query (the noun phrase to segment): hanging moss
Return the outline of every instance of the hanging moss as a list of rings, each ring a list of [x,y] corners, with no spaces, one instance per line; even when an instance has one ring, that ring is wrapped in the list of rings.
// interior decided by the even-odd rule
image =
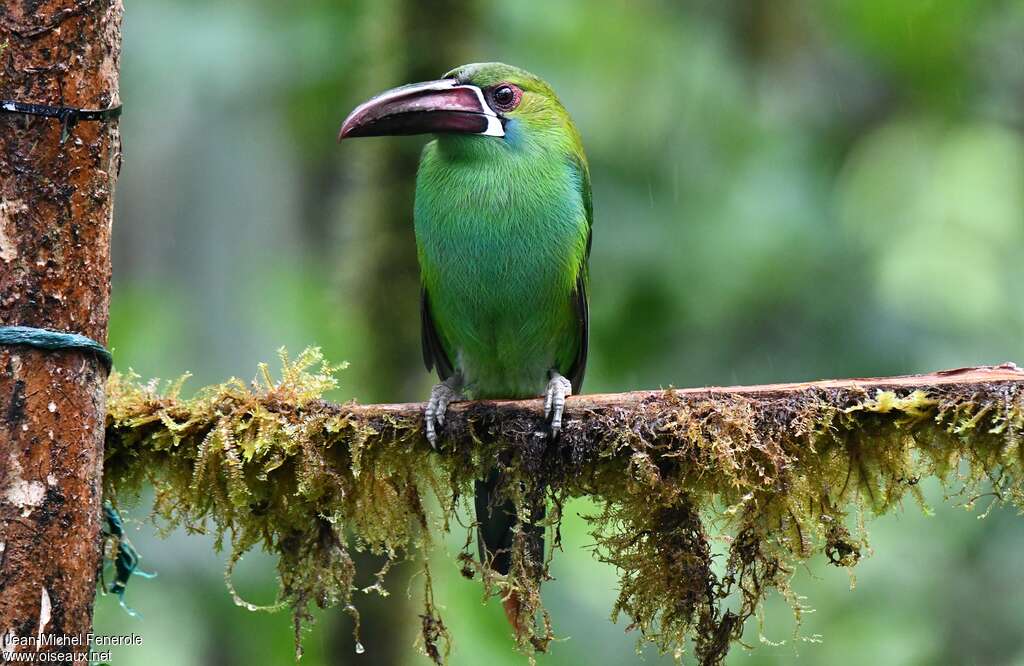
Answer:
[[[616,566],[621,589],[612,614],[625,616],[642,641],[680,658],[690,648],[700,664],[719,664],[773,590],[790,602],[798,624],[804,607],[789,585],[796,563],[819,553],[835,566],[854,567],[868,543],[859,515],[885,513],[909,494],[920,502],[919,479],[937,477],[969,504],[983,486],[994,500],[1024,507],[1023,381],[940,383],[868,392],[860,386],[821,384],[798,390],[655,392],[635,400],[594,402],[572,411],[557,443],[549,443],[538,411],[527,403],[480,403],[454,408],[446,422],[447,441],[433,454],[422,433],[422,418],[408,406],[335,405],[320,398],[336,385],[336,370],[313,348],[291,361],[282,350],[279,380],[261,366],[261,381],[251,385],[235,380],[180,398],[183,379],[165,388],[115,373],[109,382],[105,482],[108,498],[131,499],[149,482],[155,490],[154,516],[165,527],[211,532],[230,549],[227,580],[237,603],[253,610],[230,586],[231,567],[256,545],[277,556],[281,605],[292,608],[298,649],[301,624],[311,619],[310,606],[341,606],[357,617],[352,550],[369,549],[388,562],[369,591],[384,593],[387,568],[403,557],[418,561],[426,573],[421,648],[436,664],[446,661],[450,637],[433,601],[427,555],[436,535],[449,529],[455,512],[472,496],[472,481],[497,464],[508,481],[500,493],[515,501],[523,518],[539,500],[548,503],[549,554],[558,546],[559,509],[568,498],[589,494],[601,509],[590,520],[598,558]],[[549,562],[532,562],[525,533],[514,539],[511,575],[499,577],[473,557],[470,530],[459,561],[465,576],[479,576],[489,594],[519,593],[528,622],[517,643],[524,652],[544,651],[554,634],[539,593]],[[725,551],[724,565],[712,566],[716,549]]]

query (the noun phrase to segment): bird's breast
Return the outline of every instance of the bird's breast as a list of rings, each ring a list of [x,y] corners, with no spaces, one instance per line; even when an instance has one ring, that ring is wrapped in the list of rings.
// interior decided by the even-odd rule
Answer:
[[[526,183],[507,179],[482,184],[480,172],[461,177],[448,173],[443,190],[424,192],[422,173],[417,191],[416,212],[416,234],[423,281],[429,295],[434,320],[450,358],[479,396],[534,395],[543,388],[547,371],[576,344],[575,317],[571,295],[585,254],[586,221],[580,197],[569,178],[538,180],[536,172]]]

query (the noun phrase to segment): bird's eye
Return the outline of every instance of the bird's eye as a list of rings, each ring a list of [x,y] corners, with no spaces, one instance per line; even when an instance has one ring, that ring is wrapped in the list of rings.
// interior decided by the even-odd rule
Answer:
[[[519,88],[511,84],[504,83],[495,87],[491,94],[493,103],[496,109],[502,111],[510,111],[518,106],[522,92]]]

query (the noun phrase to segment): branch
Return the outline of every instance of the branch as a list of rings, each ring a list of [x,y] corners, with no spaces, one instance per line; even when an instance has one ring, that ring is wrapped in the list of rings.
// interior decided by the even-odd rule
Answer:
[[[829,400],[840,406],[848,398],[862,398],[880,391],[910,392],[914,390],[941,391],[943,387],[984,387],[1008,382],[1017,387],[1024,387],[1024,369],[1008,362],[997,366],[966,367],[923,374],[872,378],[846,379],[760,385],[656,390],[570,396],[566,402],[565,420],[584,421],[594,414],[606,414],[621,410],[676,410],[681,402],[694,404],[702,401],[729,396],[760,402],[769,402],[780,399],[799,400]],[[487,415],[508,419],[530,415],[537,420],[538,429],[542,429],[543,399],[495,400],[452,403],[448,412],[450,421],[466,422]],[[395,403],[364,405],[355,404],[335,405],[320,403],[319,408],[370,420],[386,418],[412,422],[422,418],[427,403]]]
[[[476,480],[497,466],[507,483],[498,491],[528,517],[540,505],[548,506],[549,559],[559,543],[560,508],[568,498],[588,495],[599,509],[589,517],[596,557],[618,568],[620,593],[614,611],[663,653],[692,645],[700,664],[719,664],[769,592],[776,590],[791,602],[798,625],[803,606],[788,584],[797,562],[820,553],[836,566],[855,566],[868,541],[859,514],[887,512],[908,494],[923,503],[918,481],[933,476],[970,506],[983,486],[995,500],[1024,507],[1024,371],[1011,364],[899,377],[756,386],[652,391],[570,397],[561,437],[549,442],[540,400],[466,402],[451,406],[439,451],[432,452],[422,433],[422,404],[338,405],[320,399],[334,385],[333,372],[312,349],[293,362],[282,354],[282,378],[249,385],[235,380],[180,400],[180,381],[164,391],[115,375],[109,384],[106,475],[109,496],[136,494],[146,480],[156,487],[155,514],[171,525],[203,530],[210,521],[220,536],[231,535],[231,564],[257,543],[278,556],[282,602],[291,605],[298,624],[309,618],[308,603],[337,603],[349,608],[356,573],[348,549],[366,547],[391,559],[419,558],[426,572],[423,648],[436,661],[444,660],[437,644],[448,636],[434,605],[426,556],[437,533],[451,529]],[[517,639],[521,649],[543,651],[553,636],[538,593],[548,562],[534,562],[522,534],[512,543],[512,574],[499,578],[468,549],[474,530],[467,528],[467,548],[458,556],[466,575],[480,574],[489,593],[517,591],[533,624]],[[371,589],[383,590],[383,573]],[[724,564],[711,565],[718,549]]]

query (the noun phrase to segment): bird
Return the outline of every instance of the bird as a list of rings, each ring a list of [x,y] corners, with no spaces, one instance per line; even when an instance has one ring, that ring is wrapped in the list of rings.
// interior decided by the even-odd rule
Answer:
[[[423,149],[417,171],[413,217],[420,274],[420,308],[422,351],[426,370],[436,370],[440,382],[432,388],[424,413],[426,438],[436,448],[449,404],[460,399],[516,399],[542,396],[551,440],[557,439],[562,428],[566,397],[581,391],[587,361],[589,334],[588,264],[592,242],[593,211],[589,169],[580,134],[550,85],[526,70],[490,61],[459,66],[436,80],[404,85],[384,92],[356,107],[343,122],[337,140],[376,136],[430,134],[435,136]],[[474,484],[480,560],[501,575],[509,575],[516,511],[511,501],[495,502],[502,474],[495,469]],[[541,505],[522,529],[527,534],[533,559],[543,558],[543,529],[536,524],[544,515]],[[522,629],[521,601],[514,591],[503,599],[504,610],[517,636]]]

